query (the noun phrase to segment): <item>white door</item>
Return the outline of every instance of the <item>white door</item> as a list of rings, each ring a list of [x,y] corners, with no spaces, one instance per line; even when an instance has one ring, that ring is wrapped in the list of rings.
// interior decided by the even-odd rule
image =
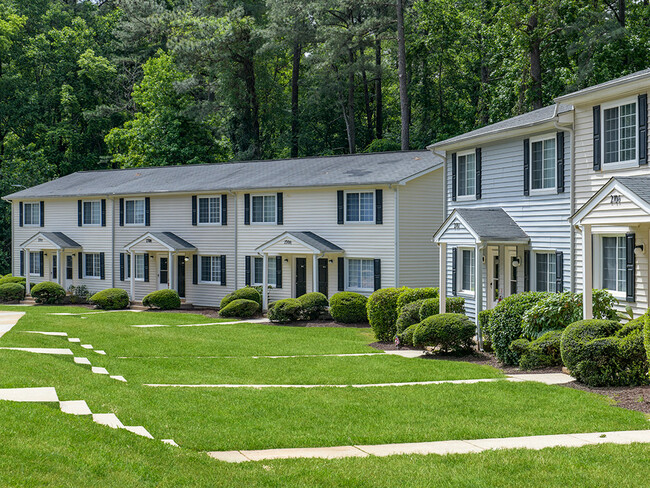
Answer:
[[[169,263],[168,256],[160,256],[158,259],[158,286],[157,284],[158,289],[167,289],[169,286]]]

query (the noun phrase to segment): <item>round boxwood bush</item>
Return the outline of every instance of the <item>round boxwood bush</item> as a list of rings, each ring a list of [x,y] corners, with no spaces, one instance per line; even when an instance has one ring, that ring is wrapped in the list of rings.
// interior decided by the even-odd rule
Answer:
[[[375,291],[370,297],[367,302],[367,310],[369,322],[378,341],[391,342],[396,335],[396,322],[398,317],[397,310],[397,302],[399,295],[406,289],[390,288],[386,288]]]
[[[304,320],[314,320],[319,318],[326,310],[329,305],[328,299],[324,294],[317,292],[313,292],[302,295],[297,299],[301,306],[301,318]]]
[[[13,302],[23,300],[25,296],[25,288],[22,284],[18,283],[5,283],[0,285],[0,302]]]
[[[404,287],[399,295],[397,302],[397,312],[399,316],[403,307],[408,304],[420,300],[438,297],[439,293],[438,288],[429,287],[421,288],[413,288],[413,289]]]
[[[119,288],[111,288],[96,293],[89,298],[90,303],[101,309],[109,310],[126,309],[130,304],[129,294],[124,290]]]
[[[177,292],[171,289],[162,289],[148,294],[144,297],[142,302],[144,306],[151,308],[157,308],[163,310],[179,309],[181,305],[181,300]]]
[[[437,347],[444,352],[453,351],[469,350],[473,344],[473,339],[476,328],[473,322],[466,316],[462,314],[453,314],[447,313],[435,315],[424,320],[416,327],[413,336],[413,344],[417,347]]]
[[[412,325],[420,322],[420,309],[422,304],[424,300],[416,300],[418,301],[411,302],[403,306],[396,322],[396,331],[398,334],[402,332],[407,328]]]
[[[400,346],[414,346],[413,338],[415,331],[419,325],[419,323],[412,325],[408,327],[396,336]]]
[[[260,306],[256,301],[244,299],[237,299],[232,301],[225,307],[219,311],[220,317],[226,317],[248,318],[252,317],[260,310]]]
[[[273,303],[269,308],[268,317],[272,322],[282,323],[286,323],[298,320],[300,317],[302,308],[300,303],[297,299],[291,298],[286,298]]]
[[[19,276],[15,277],[10,274],[1,277],[0,280],[0,285],[8,283],[19,283],[24,285],[25,287],[26,283],[26,279],[25,277],[21,277]]]
[[[420,320],[424,320],[424,319],[439,313],[439,297],[434,298],[430,298],[423,301],[419,313]],[[447,297],[446,302],[446,313],[458,313],[465,314],[465,298],[461,297]]]
[[[262,304],[262,296],[260,292],[255,288],[250,286],[245,287],[237,290],[225,296],[222,300],[220,304],[220,309],[225,307],[231,302],[237,299],[244,299],[256,301],[261,308]]]
[[[43,304],[57,304],[62,302],[66,294],[64,288],[60,285],[53,282],[45,281],[34,285],[31,289],[31,296],[35,299],[36,303]]]
[[[562,364],[560,345],[563,332],[562,330],[554,330],[546,333],[534,341],[530,341],[524,338],[516,340],[511,343],[510,348],[520,356],[519,367],[524,370],[531,370],[560,365]]]
[[[576,379],[590,386],[634,386],[648,383],[648,363],[643,344],[643,331],[644,317],[639,317],[622,327],[617,321],[593,319],[578,321],[568,326],[564,331],[561,342],[561,356],[565,365]]]
[[[368,298],[362,294],[351,292],[338,292],[331,297],[330,302],[330,313],[336,322],[347,323],[367,323],[368,321],[366,306]]]

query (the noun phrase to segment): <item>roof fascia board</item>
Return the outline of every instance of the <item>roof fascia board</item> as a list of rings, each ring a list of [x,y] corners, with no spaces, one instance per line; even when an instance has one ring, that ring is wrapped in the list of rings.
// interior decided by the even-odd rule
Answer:
[[[153,240],[165,247],[171,252],[175,251],[175,249],[163,242],[149,232],[139,237],[133,241],[124,246],[124,250],[130,251],[130,249],[144,240],[148,238]]]
[[[462,223],[465,228],[474,238],[477,244],[481,244],[481,239],[476,233],[460,215],[455,208],[450,215],[434,235],[433,238],[434,242],[439,243],[441,235],[445,233],[456,218]]]
[[[287,231],[282,234],[259,246],[254,250],[259,253],[264,251],[264,249],[272,246],[276,244],[284,239],[289,236],[297,241],[302,245],[311,250],[316,254],[324,252],[320,250],[305,242],[301,239],[297,237],[289,231]]]
[[[612,178],[609,182],[602,187],[580,210],[573,215],[570,219],[572,225],[580,225],[581,221],[590,214],[593,209],[600,204],[609,193],[614,190],[617,190],[631,200],[636,205],[650,215],[650,205],[646,202],[638,197],[633,191],[629,190],[626,186]]]
[[[608,97],[617,98],[624,96],[628,91],[633,92],[640,91],[647,92],[650,81],[650,74],[646,73],[634,79],[619,80],[615,80],[603,86],[596,85],[582,90],[555,98],[555,103],[563,103],[570,102],[571,104],[592,102],[593,101]],[[624,91],[620,91],[622,86],[624,86]]]
[[[43,234],[42,232],[39,232],[34,235],[18,246],[21,248],[26,248],[32,242],[37,238],[40,236],[45,240],[51,244],[54,248],[59,250],[63,250],[64,248],[60,246],[44,235]]]

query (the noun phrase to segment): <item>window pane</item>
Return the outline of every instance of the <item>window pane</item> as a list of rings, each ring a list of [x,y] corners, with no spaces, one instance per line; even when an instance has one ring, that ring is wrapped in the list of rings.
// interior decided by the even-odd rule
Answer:
[[[40,253],[36,252],[38,253],[31,253],[30,256],[30,271],[29,269],[30,274],[39,274],[40,272],[41,265],[40,264]]]
[[[470,291],[474,290],[475,273],[474,250],[462,250],[462,273],[461,286],[462,290]]]
[[[200,199],[199,200],[199,223],[209,223],[209,199],[202,198]]]
[[[255,258],[254,269],[254,282],[255,284],[259,284],[263,283],[263,258]]]
[[[604,112],[604,163],[618,162],[619,143],[618,139],[619,135],[619,117],[618,113],[619,111],[618,106],[610,109],[606,109]]]
[[[627,255],[625,237],[618,237],[617,256],[617,266],[618,286],[617,290],[623,292],[627,292],[626,273],[626,267]]]
[[[467,194],[466,185],[467,185],[466,180],[466,156],[459,156],[457,164],[458,190],[458,195],[463,196]]]
[[[356,259],[348,260],[348,284],[349,288],[362,288],[361,277],[361,260]]]
[[[24,221],[24,225],[40,225],[40,204],[36,203],[28,203],[24,205],[24,215],[23,217]]]
[[[83,225],[100,225],[100,219],[101,209],[100,202],[96,201],[91,202],[83,202]]]
[[[531,159],[532,189],[538,189],[542,188],[543,180],[543,143],[541,141],[532,143],[531,152]]]
[[[136,200],[135,203],[135,222],[136,224],[140,224],[144,223],[145,205],[145,204],[144,200]]]
[[[555,139],[550,139],[545,141],[544,142],[543,183],[543,188],[551,188],[555,187],[556,157]]]
[[[356,222],[360,220],[360,197],[359,193],[346,193],[346,220],[352,222]]]
[[[554,254],[547,254],[548,269],[547,278],[548,279],[547,290],[550,292],[556,292],[556,262]]]
[[[466,156],[467,165],[466,163],[466,195],[475,195],[475,179],[476,175],[475,170],[475,154],[470,154]]]
[[[372,222],[374,219],[374,197],[373,193],[369,192],[360,193],[360,220],[366,222]]]
[[[620,161],[628,161],[636,159],[636,103],[620,106]]]
[[[263,222],[263,206],[264,200],[262,196],[252,196],[252,222]]]
[[[125,203],[125,220],[127,224],[131,224],[135,223],[134,214],[134,204],[135,202],[131,200],[127,200]]]
[[[270,223],[275,222],[276,202],[275,204],[276,196],[264,196],[264,222]]]
[[[602,244],[603,266],[603,272],[602,285],[604,289],[616,291],[617,289],[617,237],[602,237]]]
[[[548,291],[547,283],[548,283],[548,254],[536,254],[536,291]]]
[[[268,264],[268,284],[271,285],[275,286],[277,284],[276,281],[276,265],[277,263],[275,258],[273,257],[269,257],[267,262]]]
[[[362,260],[362,274],[361,278],[362,288],[367,289],[374,289],[374,260]]]
[[[145,255],[143,254],[136,254],[135,257],[135,278],[138,279],[144,279],[145,275]]]

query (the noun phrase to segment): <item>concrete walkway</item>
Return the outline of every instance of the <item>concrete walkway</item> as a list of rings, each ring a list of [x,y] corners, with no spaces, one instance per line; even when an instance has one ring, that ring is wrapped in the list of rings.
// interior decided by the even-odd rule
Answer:
[[[132,325],[132,327],[139,328],[145,328],[168,327],[197,327],[215,325],[225,325],[248,324],[271,324],[270,320],[267,318],[259,318],[257,319],[242,320],[232,321],[207,323],[187,324],[177,324],[173,325],[165,324],[146,324]]]
[[[554,447],[579,447],[587,445],[606,444],[650,443],[650,430],[640,430],[638,431],[623,431],[569,434],[465,440],[373,445],[359,445],[313,448],[298,448],[259,450],[219,451],[206,452],[210,457],[227,462],[235,463],[251,461],[297,458],[320,458],[331,459],[353,457],[384,456],[412,454],[436,454],[440,455],[473,453],[497,449],[527,449],[536,450]]]
[[[0,312],[0,338],[6,333],[13,328],[13,327],[25,314],[25,312]]]

